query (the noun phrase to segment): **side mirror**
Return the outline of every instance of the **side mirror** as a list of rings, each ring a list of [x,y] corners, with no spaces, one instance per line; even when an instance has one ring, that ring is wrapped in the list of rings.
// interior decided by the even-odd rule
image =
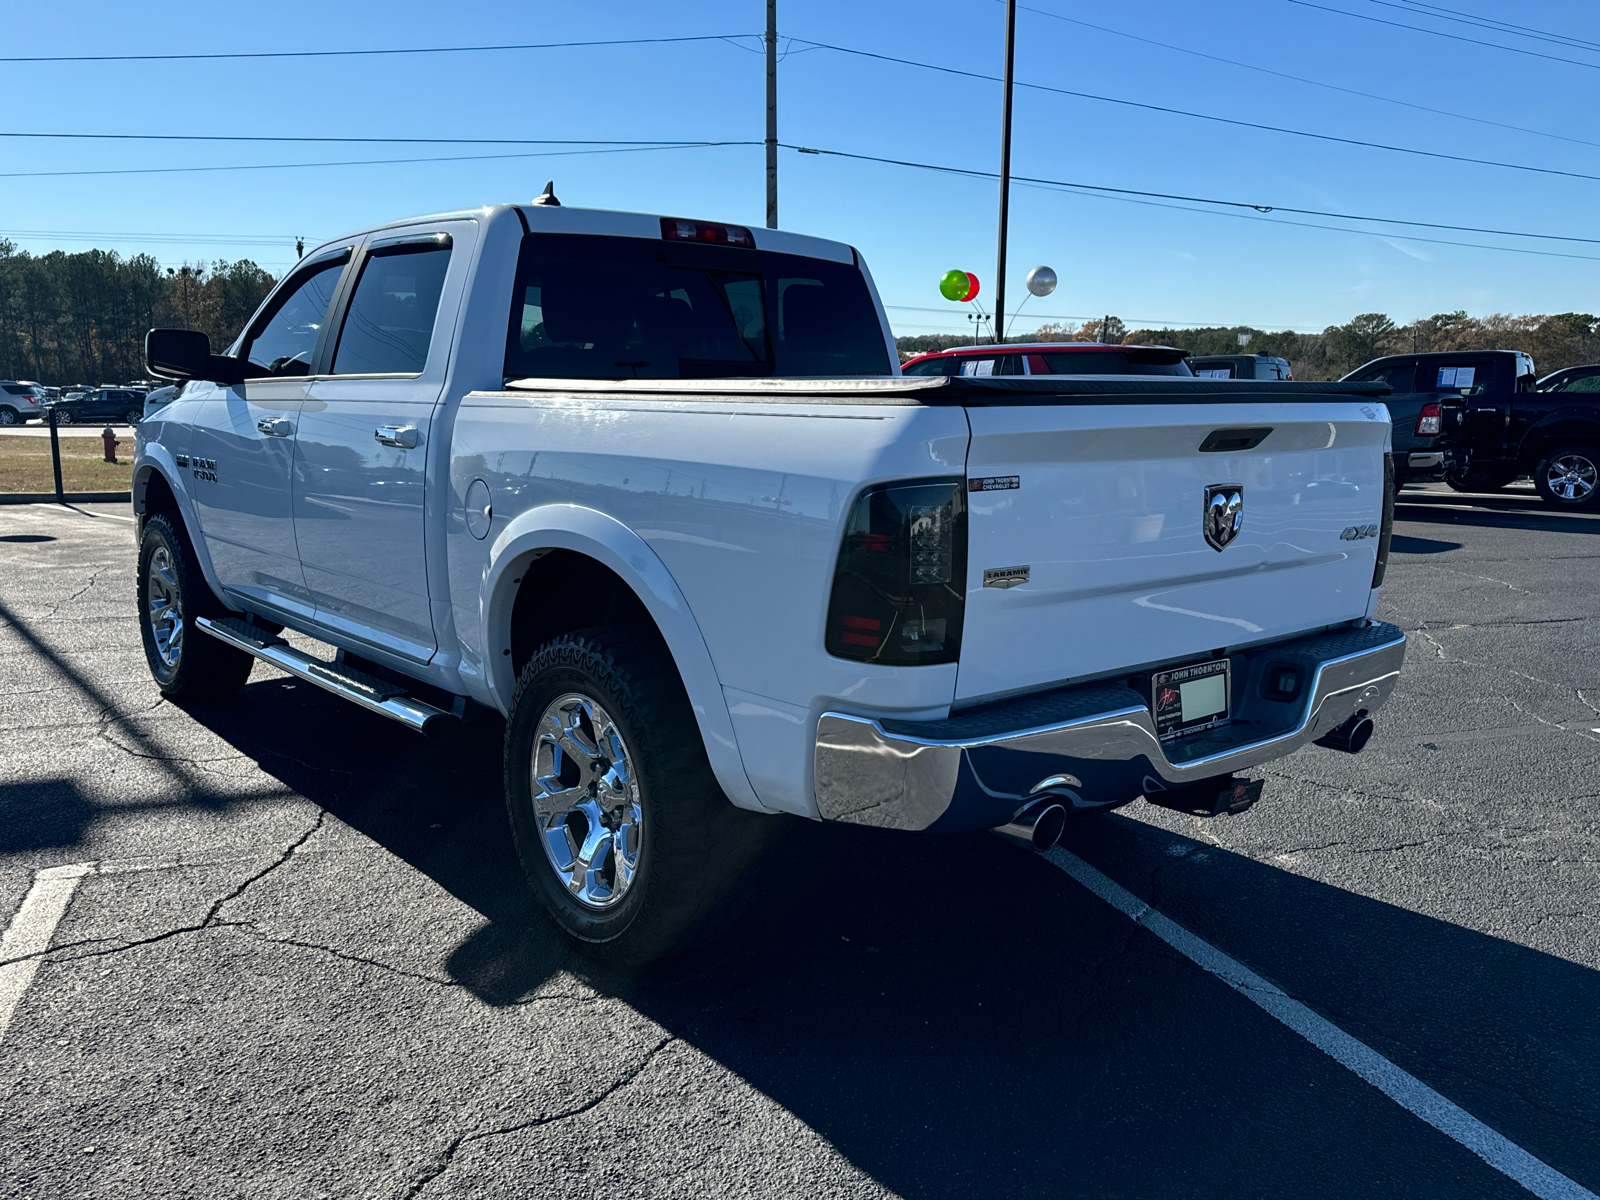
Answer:
[[[148,370],[153,374],[181,380],[205,380],[228,386],[242,382],[245,377],[244,364],[233,358],[211,354],[208,336],[202,332],[171,329],[152,329],[147,333],[145,341],[145,359]]]

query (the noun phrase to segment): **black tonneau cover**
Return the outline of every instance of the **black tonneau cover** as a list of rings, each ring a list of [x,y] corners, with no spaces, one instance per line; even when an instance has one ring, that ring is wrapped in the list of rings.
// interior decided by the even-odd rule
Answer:
[[[1070,376],[1066,377],[948,377],[668,379],[613,380],[533,378],[508,381],[504,388],[511,392],[537,392],[636,398],[788,403],[984,407],[1063,404],[1140,404],[1191,403],[1197,400],[1227,403],[1317,401],[1330,398],[1377,399],[1390,394],[1389,385],[1381,383],[1193,379],[1169,376]]]

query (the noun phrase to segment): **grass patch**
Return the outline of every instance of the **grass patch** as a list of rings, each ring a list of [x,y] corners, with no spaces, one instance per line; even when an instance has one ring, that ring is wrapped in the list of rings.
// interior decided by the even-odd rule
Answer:
[[[119,431],[116,464],[103,462],[103,445],[100,437],[64,436],[59,438],[64,490],[68,492],[113,492],[130,490],[134,440],[132,433]],[[54,492],[54,481],[49,438],[0,435],[0,492]]]

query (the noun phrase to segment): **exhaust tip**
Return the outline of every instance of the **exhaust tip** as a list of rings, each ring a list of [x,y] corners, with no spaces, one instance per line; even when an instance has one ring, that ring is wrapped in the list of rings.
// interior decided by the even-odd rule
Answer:
[[[1067,814],[1064,806],[1052,800],[1041,800],[1024,807],[1006,824],[992,828],[991,832],[1005,840],[1042,853],[1057,843],[1065,829]]]
[[[1335,729],[1317,740],[1315,744],[1353,754],[1359,754],[1369,742],[1375,730],[1375,725],[1372,719],[1363,713],[1356,713]]]

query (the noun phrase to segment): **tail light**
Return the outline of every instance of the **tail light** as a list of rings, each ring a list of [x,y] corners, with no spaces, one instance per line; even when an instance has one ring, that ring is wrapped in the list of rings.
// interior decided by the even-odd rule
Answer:
[[[670,218],[660,218],[663,239],[716,243],[753,248],[755,244],[749,228],[739,226]]]
[[[1390,552],[1395,511],[1395,473],[1392,453],[1386,453],[1384,460],[1384,489],[1380,530],[1375,567],[1371,586],[1374,590],[1382,585]]]
[[[1438,402],[1431,402],[1424,405],[1421,410],[1416,425],[1415,434],[1419,436],[1437,436],[1441,431],[1442,408]]]
[[[849,512],[834,578],[825,630],[825,649],[836,657],[896,665],[923,665],[953,662],[958,658],[964,611],[967,550],[966,509],[962,478],[942,478],[872,486],[860,494]]]

